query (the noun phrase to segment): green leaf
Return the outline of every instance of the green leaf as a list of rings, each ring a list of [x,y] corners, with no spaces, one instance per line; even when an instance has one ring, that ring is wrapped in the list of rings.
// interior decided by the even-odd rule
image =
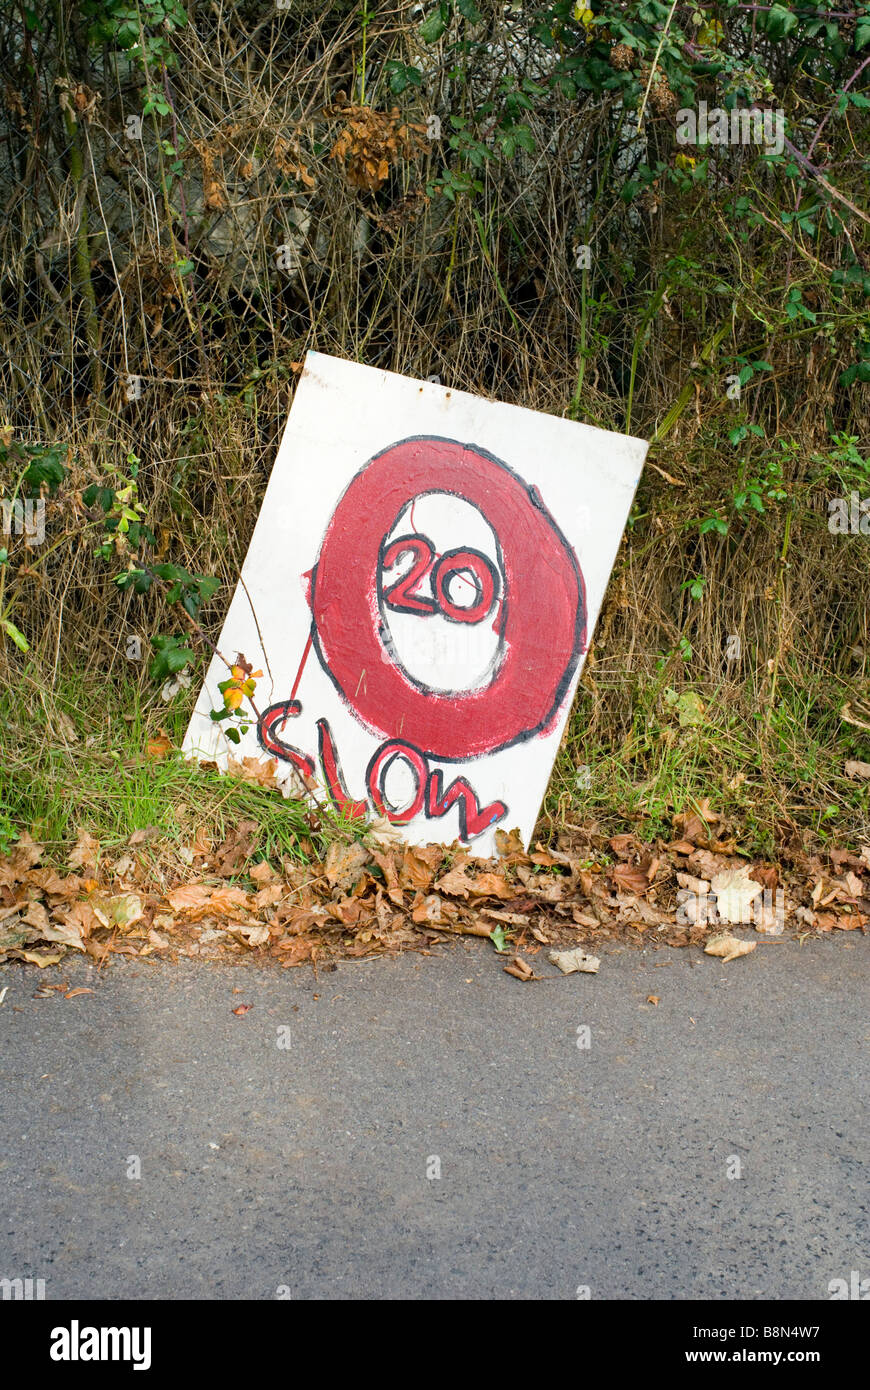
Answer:
[[[421,37],[425,43],[430,44],[437,42],[442,36],[446,29],[449,21],[449,5],[442,3],[421,23],[419,31]]]
[[[0,623],[3,629],[21,651],[26,653],[29,649],[29,644],[26,638],[16,626],[9,619],[2,619]]]
[[[503,926],[498,924],[488,936],[499,953],[509,953],[510,948],[507,942]]]
[[[482,16],[474,4],[472,0],[457,0],[457,9],[470,23],[475,24],[480,22]]]
[[[50,448],[36,453],[23,476],[23,482],[34,492],[38,493],[44,483],[52,494],[63,481],[67,471],[59,456],[60,450]]]
[[[799,22],[798,16],[791,11],[778,4],[774,4],[768,12],[764,26],[768,36],[772,39],[777,40],[784,38],[796,28]]]

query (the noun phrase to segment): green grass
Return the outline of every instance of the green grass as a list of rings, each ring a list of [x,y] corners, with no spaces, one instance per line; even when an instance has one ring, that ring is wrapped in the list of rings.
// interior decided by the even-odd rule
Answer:
[[[842,722],[829,676],[812,688],[792,683],[784,672],[772,710],[754,708],[750,690],[697,689],[704,708],[697,726],[680,727],[680,708],[661,673],[648,681],[634,675],[630,717],[621,731],[590,737],[591,697],[583,690],[573,714],[551,779],[542,831],[595,823],[610,834],[629,828],[645,840],[674,838],[673,815],[696,808],[705,798],[735,833],[738,845],[747,853],[774,857],[789,824],[818,842],[852,846],[870,838],[870,784],[846,780],[843,769],[847,758],[870,761],[870,738]],[[143,676],[109,684],[86,675],[64,679],[49,695],[33,670],[14,691],[0,683],[0,854],[8,850],[19,829],[25,828],[59,854],[84,828],[108,849],[126,843],[134,830],[156,828],[166,849],[190,843],[200,827],[217,844],[243,819],[255,820],[262,830],[257,855],[300,858],[323,852],[331,837],[361,834],[363,826],[331,813],[312,820],[309,807],[269,789],[220,774],[174,755],[158,759],[147,757],[146,744],[163,730],[176,747],[182,742],[196,690],[185,691],[167,706]],[[590,786],[577,787],[577,767],[590,767]],[[686,688],[683,671],[672,678]]]
[[[7,687],[0,687],[0,739],[3,755],[0,771],[0,853],[22,827],[57,852],[74,841],[80,828],[96,836],[105,848],[123,845],[135,830],[156,828],[167,846],[187,844],[201,827],[218,843],[243,819],[255,820],[261,828],[259,855],[304,858],[313,848],[320,854],[330,838],[359,832],[361,827],[335,813],[311,818],[311,807],[273,791],[185,760],[177,752],[159,759],[147,756],[146,744],[163,729],[175,746],[181,743],[192,705],[193,693],[167,707],[149,690],[132,681],[102,689],[85,680],[67,681],[49,698],[38,698],[30,685],[14,697]]]
[[[853,846],[870,838],[870,784],[846,779],[843,766],[847,759],[870,760],[869,736],[842,722],[829,680],[812,690],[783,681],[771,712],[754,707],[750,691],[699,690],[704,710],[698,726],[680,727],[678,710],[667,702],[658,681],[636,685],[631,727],[617,738],[589,738],[591,699],[584,691],[574,712],[555,767],[546,808],[554,827],[596,822],[610,834],[629,826],[643,839],[674,839],[673,816],[708,799],[712,809],[734,829],[739,846],[749,853],[774,856],[789,823],[819,842]],[[588,786],[577,785],[577,768],[589,767]]]

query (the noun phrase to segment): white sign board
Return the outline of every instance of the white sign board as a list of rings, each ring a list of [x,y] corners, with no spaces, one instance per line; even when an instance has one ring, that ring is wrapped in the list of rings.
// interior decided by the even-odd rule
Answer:
[[[185,752],[226,765],[227,755],[269,757],[315,781],[339,806],[388,817],[410,843],[465,841],[482,857],[494,852],[494,830],[516,828],[530,841],[643,463],[646,442],[331,357],[309,352],[234,598],[217,647],[231,663],[241,653],[259,677],[247,731],[233,748],[209,713],[224,706],[218,685],[230,675],[222,660],[213,658],[186,736]]]

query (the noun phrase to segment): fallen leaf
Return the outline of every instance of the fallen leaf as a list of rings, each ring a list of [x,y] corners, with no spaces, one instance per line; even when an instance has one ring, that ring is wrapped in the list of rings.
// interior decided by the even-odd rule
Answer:
[[[668,847],[676,853],[687,855],[694,853],[696,847],[692,842],[682,839],[671,843]]]
[[[87,994],[92,994],[96,991],[86,988],[79,987],[71,990],[64,994],[64,999],[70,999],[77,996]]]
[[[236,934],[241,936],[247,946],[253,949],[266,944],[270,939],[270,932],[268,927],[262,924],[255,924],[236,927]]]
[[[649,886],[649,881],[646,874],[637,866],[625,863],[618,863],[611,867],[610,875],[616,887],[621,890],[630,892],[636,895],[641,895],[646,892]]]
[[[722,959],[724,964],[741,956],[747,955],[756,949],[757,942],[742,940],[730,935],[719,935],[710,939],[704,947],[705,953]]]
[[[870,763],[854,760],[846,761],[844,770],[847,777],[854,779],[866,780],[870,779]]]
[[[235,1016],[241,1016],[247,1013],[254,1006],[247,1004],[241,1004],[231,1011]]]
[[[276,786],[277,759],[270,759],[264,760],[255,756],[247,756],[239,760],[229,758],[227,765],[228,774],[250,783],[272,788]]]
[[[41,859],[44,852],[44,846],[34,841],[27,831],[23,831],[19,837],[13,849],[12,862],[17,869],[30,869]]]
[[[75,870],[79,869],[92,871],[95,869],[99,852],[99,842],[84,830],[80,830],[75,845],[68,856],[67,863],[69,868]]]
[[[255,850],[260,837],[260,830],[256,822],[247,818],[239,822],[237,826],[230,832],[214,854],[214,870],[222,877],[232,877],[239,874]]]
[[[144,916],[144,906],[140,897],[134,892],[110,896],[93,895],[88,904],[105,927],[115,926],[125,930],[131,927]]]
[[[431,846],[425,847],[410,846],[405,848],[399,874],[399,882],[402,887],[415,889],[424,893],[428,891],[443,860],[443,849]]]
[[[167,901],[172,909],[193,921],[197,921],[208,915],[238,915],[239,911],[248,909],[248,895],[239,887],[227,887],[211,889],[201,884],[180,886],[167,895]]]
[[[251,868],[249,876],[256,883],[262,887],[269,884],[273,883],[278,876],[276,872],[265,859]]]
[[[436,888],[449,895],[465,898],[490,896],[505,899],[515,897],[515,891],[500,874],[492,873],[484,873],[475,878],[466,873],[464,867],[455,867],[435,883]]]
[[[732,924],[746,924],[752,922],[752,905],[762,892],[762,886],[751,877],[745,865],[738,868],[727,870],[712,877],[711,888],[716,898],[717,909],[721,918]]]
[[[549,951],[548,956],[549,960],[558,967],[563,974],[578,972],[587,973],[597,973],[600,966],[600,959],[588,954],[578,947],[567,951]]]
[[[400,848],[404,843],[401,833],[386,817],[377,816],[370,818],[367,831],[368,837],[372,842],[385,848]]]
[[[59,963],[63,957],[63,953],[46,953],[18,948],[11,953],[17,958],[36,965],[41,968]]]
[[[370,853],[363,845],[355,841],[349,844],[333,841],[328,847],[324,868],[327,879],[332,887],[346,891],[352,888],[362,876],[368,864],[372,862]]]
[[[521,980],[526,981],[535,978],[533,970],[525,960],[519,955],[515,955],[508,964],[503,967],[504,971],[512,976]]]
[[[660,1001],[660,997],[655,995],[648,995],[646,1002],[653,1005],[658,1005]]]

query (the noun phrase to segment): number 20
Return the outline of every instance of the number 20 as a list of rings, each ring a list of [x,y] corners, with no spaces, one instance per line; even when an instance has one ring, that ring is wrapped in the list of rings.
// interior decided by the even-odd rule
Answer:
[[[499,583],[497,571],[488,557],[474,550],[454,549],[437,558],[433,545],[425,536],[416,534],[400,537],[389,544],[382,556],[382,569],[391,569],[404,554],[413,554],[412,566],[383,592],[383,601],[393,610],[429,615],[439,612],[450,621],[472,624],[482,621],[488,614],[498,593]],[[475,601],[468,608],[457,605],[449,598],[448,587],[451,578],[459,574],[470,579],[476,591]],[[430,574],[434,600],[418,592],[419,585]]]

